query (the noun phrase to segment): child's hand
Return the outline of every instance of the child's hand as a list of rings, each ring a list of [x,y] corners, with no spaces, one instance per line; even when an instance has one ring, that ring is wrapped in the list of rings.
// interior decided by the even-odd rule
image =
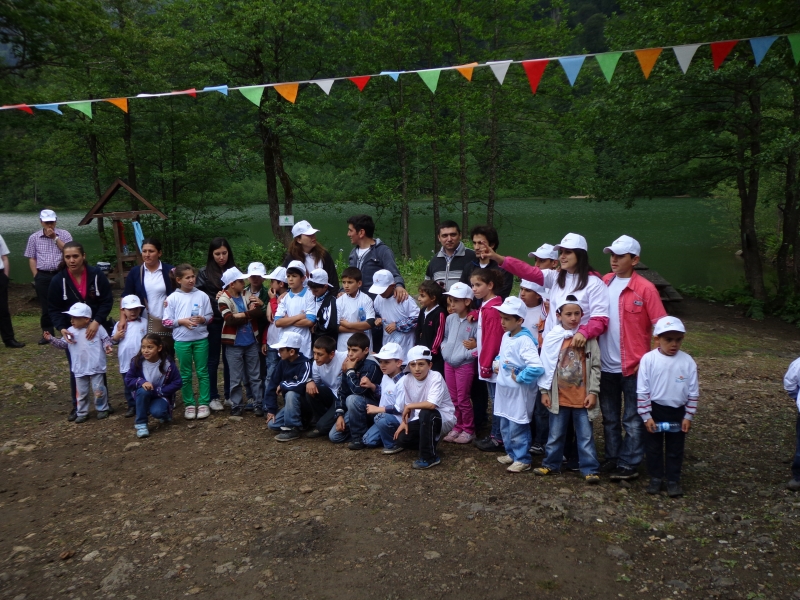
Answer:
[[[361,381],[360,379],[359,385],[364,388],[369,389],[373,391],[376,389],[376,385],[366,376],[362,376]]]
[[[124,338],[126,332],[124,327],[120,329],[119,328],[117,332],[113,337],[113,341],[118,341]]]
[[[224,292],[224,290],[220,290],[216,295],[216,300],[220,300],[219,299],[222,295]]]
[[[196,325],[204,324],[207,322],[206,321],[205,317],[201,316],[196,316],[189,319]]]
[[[397,331],[397,327],[396,323],[390,323],[385,326],[385,332],[389,334],[391,334]]]
[[[142,384],[142,388],[146,390],[151,391],[154,389],[153,384],[150,382],[144,382],[146,383]]]
[[[343,327],[350,328],[351,326],[350,322],[344,319],[341,319],[339,323],[340,326]]]
[[[178,325],[183,326],[189,329],[194,329],[195,325],[191,318],[184,318],[178,320]]]
[[[403,433],[408,433],[408,426],[407,422],[403,421],[397,429],[393,437],[393,439],[397,440],[400,434]]]
[[[595,394],[588,394],[584,402],[584,408],[588,409],[592,409],[596,404],[597,400],[597,398]]]
[[[511,372],[512,380],[515,382],[517,382],[517,377],[516,372],[512,370]]]
[[[367,404],[366,407],[366,411],[368,415],[373,415],[385,412],[385,408],[377,406],[371,404]]]
[[[382,325],[382,322],[383,324],[382,318],[378,317],[376,318],[375,319],[375,326],[378,327]]]
[[[575,348],[583,348],[586,344],[587,341],[584,335],[579,332],[573,336],[571,346]]]
[[[105,352],[107,355],[111,355],[113,352],[113,347],[111,346],[107,346],[109,347],[105,347]]]
[[[346,372],[346,371],[355,367],[356,363],[356,361],[349,358],[347,358],[342,364],[342,371]]]
[[[470,313],[467,318],[467,321],[471,323],[476,321],[477,319],[477,318],[474,314]]]
[[[261,353],[266,356],[267,352],[267,344],[262,344],[261,349]]]
[[[657,433],[657,426],[654,420],[655,419],[649,418],[645,423],[645,427],[649,433]]]
[[[45,331],[44,333],[43,331],[43,338],[49,342],[53,337],[49,332]]]
[[[462,343],[465,349],[472,350],[476,348],[477,348],[477,343],[476,339],[472,338],[463,341]]]
[[[313,381],[309,381],[306,385],[306,393],[312,395],[317,395],[319,392],[318,388],[315,382]]]
[[[341,432],[340,433],[344,432],[345,428],[345,420],[343,416],[338,416],[336,422],[335,427],[337,432]]]
[[[275,414],[271,413],[267,413],[266,418],[266,424],[268,424],[273,421],[275,420]]]
[[[541,397],[541,401],[542,405],[549,409],[551,406],[551,399],[548,393],[542,393]]]
[[[682,422],[681,429],[683,433],[688,433],[691,427],[692,421],[687,419],[683,419]]]

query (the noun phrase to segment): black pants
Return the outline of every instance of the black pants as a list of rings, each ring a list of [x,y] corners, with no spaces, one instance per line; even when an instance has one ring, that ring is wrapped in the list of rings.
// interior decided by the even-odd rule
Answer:
[[[470,392],[470,396],[473,407],[475,430],[476,432],[486,426],[488,422],[488,389],[485,381],[479,379],[478,374],[477,360],[475,363],[475,370]]]
[[[8,302],[9,279],[5,272],[4,268],[0,272],[0,337],[4,343],[9,343],[15,339],[11,316],[9,311]]]
[[[442,419],[438,410],[424,409],[420,411],[419,419],[412,421],[408,423],[408,432],[402,432],[397,439],[397,443],[402,447],[408,449],[419,448],[419,458],[428,462],[435,461],[437,441],[442,429]]]
[[[662,479],[666,478],[668,482],[679,482],[680,480],[686,434],[682,432],[670,433],[655,433],[645,432],[645,455],[648,473],[651,478]],[[685,407],[668,407],[651,402],[651,416],[655,422],[674,422],[681,423],[685,415]]]
[[[56,272],[38,271],[34,279],[34,285],[38,300],[40,304],[41,313],[40,322],[40,327],[43,332],[47,331],[54,334],[54,327],[49,314],[49,307],[48,296],[50,283]]]
[[[304,416],[307,408],[310,414],[310,422],[315,424],[315,428],[322,433],[327,435],[336,423],[335,402],[336,398],[331,389],[323,385],[317,385],[319,393],[314,396],[305,393],[302,403]]]

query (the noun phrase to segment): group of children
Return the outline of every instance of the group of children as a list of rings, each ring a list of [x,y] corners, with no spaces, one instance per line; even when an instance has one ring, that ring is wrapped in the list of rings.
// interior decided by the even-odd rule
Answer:
[[[332,443],[347,443],[351,450],[382,446],[385,455],[416,447],[420,453],[413,467],[423,469],[440,464],[439,441],[464,445],[475,441],[475,416],[470,398],[476,375],[493,400],[492,436],[480,449],[500,451],[498,459],[512,474],[532,470],[532,455],[544,455],[536,475],[548,475],[569,467],[579,470],[588,484],[598,483],[600,472],[610,472],[612,480],[634,479],[644,458],[651,478],[647,492],[679,496],[684,438],[697,407],[698,391],[696,363],[679,349],[686,329],[678,319],[666,315],[655,287],[633,271],[641,251],[637,241],[624,235],[603,251],[610,255],[612,272],[603,279],[589,267],[584,237],[569,233],[558,246],[544,245],[534,252],[535,266],[485,250],[500,267],[475,269],[468,284],[454,283],[447,291],[430,279],[420,283],[417,299],[397,300],[392,273],[378,270],[367,293],[363,290],[360,270],[350,266],[341,273],[341,291],[332,289],[324,269],[307,272],[304,264],[295,260],[267,275],[262,264],[253,262],[245,273],[234,267],[224,272],[217,302],[223,323],[222,338],[231,376],[231,415],[244,414],[244,390],[279,442],[327,435]],[[195,269],[186,264],[174,268],[177,290],[167,298],[162,324],[172,330],[173,349],[162,336],[147,333],[145,309],[135,295],[122,298],[127,325],[108,336],[102,327],[90,336],[91,309],[81,303],[71,307],[70,339],[50,342],[69,350],[78,387],[78,421],[87,420],[89,392],[93,390],[99,419],[108,414],[104,356],[117,344],[128,409],[139,437],[149,436],[148,416],[168,423],[172,418],[176,391],[181,390],[186,420],[209,417],[208,324],[214,315],[207,295],[195,288]],[[605,430],[605,463],[599,462],[590,421],[602,412]],[[498,295],[508,272],[522,277],[519,297]],[[372,332],[382,329],[383,347],[373,349]],[[199,395],[194,396],[192,373],[198,378]]]

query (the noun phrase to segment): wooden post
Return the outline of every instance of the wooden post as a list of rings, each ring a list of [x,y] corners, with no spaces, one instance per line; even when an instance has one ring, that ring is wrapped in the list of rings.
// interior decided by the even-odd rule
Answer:
[[[116,264],[113,271],[114,275],[114,283],[121,289],[124,287],[124,274],[123,257],[119,232],[119,228],[118,224],[121,221],[114,219],[116,220],[112,220],[112,227],[114,235],[114,242],[116,257]]]

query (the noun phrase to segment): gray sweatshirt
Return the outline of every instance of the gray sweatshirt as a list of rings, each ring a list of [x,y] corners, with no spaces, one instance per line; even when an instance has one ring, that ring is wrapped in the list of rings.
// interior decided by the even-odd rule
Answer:
[[[465,348],[462,342],[472,338],[476,338],[477,332],[477,322],[468,322],[467,318],[462,319],[456,313],[448,315],[446,321],[445,332],[445,336],[441,346],[441,353],[444,361],[453,367],[458,367],[477,360],[477,349],[469,350]]]

